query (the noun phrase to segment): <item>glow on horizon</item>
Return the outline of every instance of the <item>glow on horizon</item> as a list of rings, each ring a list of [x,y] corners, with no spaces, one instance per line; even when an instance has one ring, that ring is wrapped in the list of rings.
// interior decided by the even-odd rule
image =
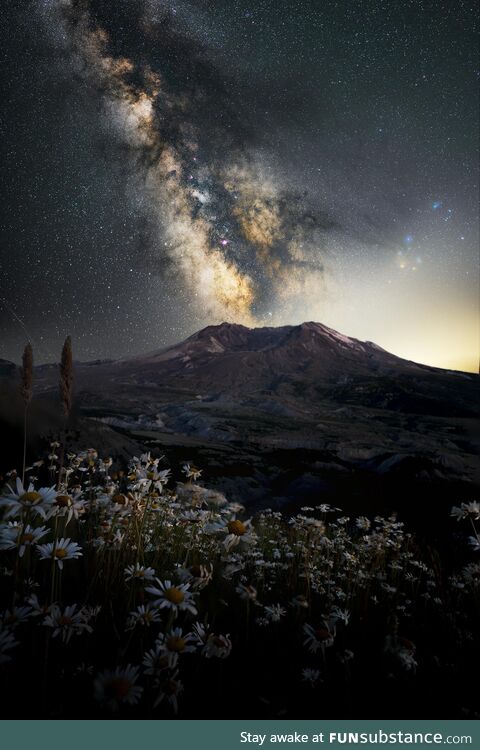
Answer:
[[[395,355],[419,363],[450,370],[478,373],[480,354],[480,328],[479,291],[476,283],[462,284],[454,279],[445,278],[435,284],[431,278],[425,278],[426,270],[422,269],[422,274],[397,277],[389,266],[377,269],[375,274],[360,273],[354,278],[345,278],[334,288],[328,289],[326,297],[314,312],[316,317],[312,318],[309,310],[298,311],[303,319],[321,322],[348,336],[373,342]]]
[[[352,321],[350,326],[336,326],[331,319],[327,324],[345,334],[363,340],[370,340],[396,356],[422,364],[449,370],[455,370],[475,373],[479,373],[480,347],[480,318],[472,313],[468,315],[462,314],[463,311],[452,310],[441,320],[427,318],[419,323],[413,331],[409,324],[407,315],[399,316],[396,322],[381,319],[370,325],[365,321]]]

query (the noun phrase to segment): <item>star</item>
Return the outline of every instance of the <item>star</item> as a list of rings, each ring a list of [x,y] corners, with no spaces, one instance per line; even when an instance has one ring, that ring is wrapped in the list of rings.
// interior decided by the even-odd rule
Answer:
[[[434,25],[421,4],[410,4],[408,26],[398,5],[372,0],[359,12],[338,13],[337,3],[286,2],[261,3],[179,3],[52,0],[34,3],[24,19],[16,2],[0,4],[6,86],[2,103],[11,121],[1,134],[5,158],[1,258],[3,290],[12,313],[0,315],[1,356],[17,360],[26,333],[14,315],[42,345],[38,361],[54,360],[62,331],[73,334],[77,358],[139,354],[187,337],[204,326],[226,319],[255,326],[266,320],[279,326],[314,319],[357,337],[376,341],[395,353],[409,340],[417,351],[427,351],[437,337],[446,360],[462,337],[476,353],[478,188],[475,180],[477,160],[477,50],[473,40],[471,3],[438,2],[443,23]],[[435,321],[427,338],[408,321],[417,310]],[[447,337],[440,323],[439,306],[456,321]],[[409,286],[409,295],[392,294],[404,284]],[[388,307],[390,318],[377,312]]]

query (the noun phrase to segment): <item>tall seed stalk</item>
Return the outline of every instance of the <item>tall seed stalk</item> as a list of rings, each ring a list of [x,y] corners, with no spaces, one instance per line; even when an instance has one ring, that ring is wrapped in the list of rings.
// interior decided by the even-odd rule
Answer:
[[[68,420],[70,416],[72,405],[73,375],[73,366],[72,343],[71,336],[67,336],[62,349],[60,367],[60,393],[62,406],[64,417],[64,425],[63,434],[61,442],[61,452],[58,479],[58,489],[60,486],[62,477],[65,453],[66,432]]]
[[[27,436],[27,419],[28,407],[32,398],[33,382],[33,349],[29,342],[25,347],[22,358],[21,379],[20,393],[24,404],[24,432],[23,455],[22,484],[25,484],[26,462]]]

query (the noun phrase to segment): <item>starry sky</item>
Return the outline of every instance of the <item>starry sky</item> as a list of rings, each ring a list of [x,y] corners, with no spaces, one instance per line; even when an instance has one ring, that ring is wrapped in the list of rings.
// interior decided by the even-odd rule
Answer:
[[[71,333],[77,360],[124,356],[145,352],[178,341],[207,325],[228,321],[253,326],[293,324],[314,319],[351,336],[372,341],[400,356],[446,368],[478,371],[478,41],[476,4],[467,0],[390,0],[255,0],[2,0],[0,8],[2,97],[1,135],[0,357],[18,361],[27,336],[31,337],[37,362],[57,360],[64,337]]]

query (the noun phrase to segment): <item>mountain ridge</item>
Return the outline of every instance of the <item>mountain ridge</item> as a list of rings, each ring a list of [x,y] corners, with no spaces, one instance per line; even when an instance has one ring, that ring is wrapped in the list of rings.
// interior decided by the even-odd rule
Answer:
[[[123,357],[113,361],[124,364],[137,362],[156,361],[160,362],[170,360],[182,355],[187,356],[199,349],[210,355],[234,353],[265,352],[287,346],[293,341],[299,340],[304,350],[314,354],[315,343],[310,340],[314,338],[321,339],[324,346],[328,345],[331,351],[340,348],[344,350],[344,354],[350,353],[354,350],[372,358],[376,353],[386,357],[391,365],[397,363],[401,366],[439,373],[460,373],[468,377],[477,375],[459,370],[449,370],[407,359],[388,351],[374,342],[361,340],[341,333],[321,323],[313,321],[307,321],[297,325],[250,327],[239,324],[224,322],[217,325],[211,325],[199,330],[180,342],[142,354]],[[113,360],[108,360],[105,364],[110,364]]]

